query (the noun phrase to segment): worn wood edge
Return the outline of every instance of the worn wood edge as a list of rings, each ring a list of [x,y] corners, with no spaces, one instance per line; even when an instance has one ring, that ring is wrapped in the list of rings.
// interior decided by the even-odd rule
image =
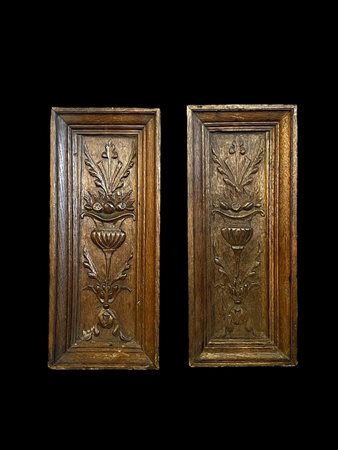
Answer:
[[[236,367],[259,366],[271,366],[294,367],[298,364],[292,357],[289,357],[282,352],[276,347],[275,349],[267,352],[262,351],[248,355],[244,355],[240,353],[224,353],[224,358],[222,352],[218,352],[215,359],[215,354],[208,352],[202,352],[198,357],[189,359],[189,366],[193,368],[198,367]]]
[[[189,346],[189,358],[198,357],[198,355],[194,355],[195,351],[194,345],[195,339],[195,311],[196,307],[195,284],[195,279],[194,275],[195,267],[194,233],[194,168],[193,145],[193,117],[203,128],[204,124],[193,110],[190,105],[187,105],[187,183],[188,193],[187,198],[188,220],[188,226],[187,230],[188,238],[188,292],[189,304],[188,308],[189,314],[188,320],[189,328],[188,336]]]
[[[293,111],[297,109],[297,105],[293,104],[234,104],[218,105],[215,104],[211,105],[188,105],[187,107],[189,110],[198,112],[199,111],[220,111],[227,110],[231,111],[242,110],[257,110],[261,111],[268,110],[283,110],[288,111],[293,110]]]
[[[74,370],[78,371],[83,370],[95,371],[102,370],[124,370],[128,371],[130,370],[134,371],[139,370],[157,370],[158,368],[152,365],[146,366],[133,366],[127,367],[126,365],[106,366],[90,366],[86,367],[80,366],[57,365],[52,365],[48,364],[48,368],[52,370],[63,370],[65,371]]]
[[[65,353],[56,361],[48,361],[47,365],[49,369],[54,370],[107,370],[105,369],[113,370],[117,369],[134,370],[159,370],[159,363],[157,358],[153,362],[143,350],[142,353],[147,360],[147,363],[141,363],[139,364],[133,363],[127,366],[126,363],[119,364],[113,363],[112,364],[106,363],[100,363],[94,364],[90,363],[82,364],[72,363],[68,363],[60,362]]]
[[[127,366],[124,364],[117,364],[113,365],[105,364],[98,364],[96,365],[92,364],[87,366],[72,364],[65,364],[55,362],[57,363],[48,363],[48,368],[52,370],[111,370],[156,370],[160,369],[151,362],[146,365],[140,365],[134,364]]]
[[[276,362],[278,361],[270,362],[259,361],[245,362],[219,362],[221,363],[215,362],[201,362],[189,361],[189,368],[215,368],[238,367],[260,367],[258,366],[267,367],[294,367],[298,364],[293,363],[292,361],[288,362]]]
[[[155,149],[156,153],[155,157],[156,187],[156,211],[155,218],[156,216],[155,231],[156,238],[155,249],[155,359],[153,369],[159,369],[160,365],[159,344],[160,311],[160,228],[161,192],[161,113],[158,107],[155,112],[156,128],[156,138]]]
[[[298,243],[297,218],[298,186],[298,124],[297,120],[298,110],[297,105],[293,105],[292,113],[292,133],[291,152],[291,213],[291,259],[292,257],[291,266],[291,325],[291,359],[296,367],[298,364],[297,354],[298,336],[298,279],[297,275]]]
[[[68,126],[60,114],[51,109],[50,134],[50,206],[49,239],[49,320],[48,343],[48,365],[55,363],[55,356],[57,316],[58,302],[57,303],[58,293],[57,287],[58,279],[58,259],[57,255],[58,245],[58,199],[59,194],[58,189],[58,169],[57,128],[57,120],[62,121],[67,128]]]
[[[154,132],[154,152],[155,150],[154,159],[155,163],[153,168],[154,172],[155,212],[155,219],[154,228],[155,232],[154,267],[154,290],[155,294],[154,305],[154,358],[151,358],[142,347],[142,349],[145,356],[149,361],[148,367],[138,366],[134,368],[158,370],[160,368],[159,361],[159,334],[160,312],[160,155],[161,157],[160,148],[161,141],[160,118],[160,109],[157,108],[152,111],[155,111],[154,116],[149,119],[146,126],[152,121],[155,121]]]
[[[48,365],[49,368],[55,370],[88,370],[96,369],[94,370],[107,369],[112,370],[116,369],[135,370],[139,369],[143,370],[150,369],[158,369],[152,359],[146,354],[142,348],[141,348],[134,352],[125,352],[125,356],[131,361],[127,362],[124,358],[123,361],[114,361],[113,358],[117,356],[121,357],[121,350],[105,351],[106,357],[109,355],[110,361],[94,360],[87,360],[87,358],[95,358],[95,352],[89,352],[89,355],[85,352],[76,360],[69,359],[71,351],[66,351],[59,357],[57,361],[51,362]]]
[[[55,331],[56,288],[56,236],[57,232],[56,227],[56,150],[56,113],[52,109],[51,113],[50,128],[50,207],[49,230],[49,318],[48,341],[48,367],[54,361]]]
[[[130,107],[132,108],[124,107],[86,107],[82,108],[74,107],[52,107],[52,111],[53,111],[59,114],[68,113],[82,114],[91,113],[106,113],[108,114],[113,112],[120,113],[124,113],[126,114],[135,112],[137,113],[156,114],[161,110],[158,108],[142,108]]]
[[[191,107],[187,105],[187,193],[188,191],[187,200],[188,222],[187,234],[188,232],[188,258],[187,262],[188,266],[188,279],[189,315],[188,320],[189,324],[188,328],[189,342],[189,357],[191,357],[193,350],[192,343],[193,345],[194,321],[194,317],[195,313],[193,304],[194,300],[194,257],[193,238],[192,240],[193,232],[194,202],[192,201],[193,191],[193,135],[192,117],[193,111]]]

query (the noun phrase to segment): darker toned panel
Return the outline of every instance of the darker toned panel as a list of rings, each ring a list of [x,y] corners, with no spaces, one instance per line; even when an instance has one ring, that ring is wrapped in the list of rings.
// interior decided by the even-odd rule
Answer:
[[[269,135],[264,131],[255,127],[247,128],[230,127],[225,131],[214,132],[205,143],[204,150],[206,189],[206,211],[205,220],[209,219],[206,228],[206,252],[208,272],[208,292],[207,297],[210,303],[208,307],[210,327],[208,340],[229,338],[236,339],[267,339],[267,327],[263,317],[267,302],[267,276],[261,272],[265,268],[268,251],[267,226],[268,217],[267,190],[267,163],[269,156]]]
[[[296,171],[290,164],[296,160],[296,107],[287,105],[217,105],[203,107],[199,106],[188,108],[188,154],[189,266],[190,362],[191,366],[264,365],[296,365],[296,250],[295,237]],[[213,138],[208,132],[211,123]]]
[[[85,368],[125,368],[134,369],[158,368],[159,276],[159,165],[160,126],[158,110],[141,110],[97,109],[71,109],[56,108],[52,111],[51,134],[51,205],[50,238],[50,304],[49,367],[60,369]],[[108,118],[103,128],[97,125],[103,117]],[[78,131],[74,132],[65,120],[69,120]],[[138,295],[146,291],[145,303]],[[141,246],[137,237],[141,236]]]

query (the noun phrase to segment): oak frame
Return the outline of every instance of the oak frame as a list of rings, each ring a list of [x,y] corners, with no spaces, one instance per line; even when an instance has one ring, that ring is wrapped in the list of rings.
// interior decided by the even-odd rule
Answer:
[[[192,105],[187,107],[188,126],[187,131],[188,159],[188,248],[189,260],[188,264],[189,280],[189,362],[191,367],[256,366],[293,366],[297,364],[297,107],[293,105]],[[274,152],[278,157],[273,170],[276,175],[274,202],[275,220],[270,222],[275,231],[276,240],[273,244],[276,250],[270,267],[271,279],[274,285],[269,302],[269,326],[271,330],[269,338],[263,343],[254,340],[250,343],[233,339],[225,339],[217,345],[208,342],[206,330],[206,306],[208,291],[205,280],[207,271],[207,257],[205,248],[201,243],[201,236],[205,237],[207,232],[206,227],[205,187],[206,183],[203,162],[204,146],[205,141],[203,137],[210,127],[225,129],[234,125],[238,128],[246,126],[269,126],[274,134]]]
[[[49,319],[49,343],[48,366],[53,369],[159,369],[159,262],[160,208],[160,110],[140,108],[52,108],[51,117],[50,205],[50,296]],[[137,137],[142,167],[137,183],[137,188],[143,193],[143,214],[140,218],[142,242],[140,246],[140,274],[137,289],[142,304],[140,313],[141,343],[133,348],[116,349],[107,347],[91,349],[77,346],[78,337],[74,328],[76,322],[72,315],[73,294],[74,274],[72,268],[77,256],[77,238],[73,231],[72,204],[70,199],[76,189],[73,173],[74,168],[73,155],[78,136],[86,129],[102,132],[134,133]]]

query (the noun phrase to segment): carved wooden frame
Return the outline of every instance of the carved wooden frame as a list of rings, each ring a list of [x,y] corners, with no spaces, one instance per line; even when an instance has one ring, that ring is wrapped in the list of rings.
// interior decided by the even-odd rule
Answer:
[[[297,231],[296,219],[297,145],[297,109],[295,105],[212,105],[212,106],[187,106],[188,128],[188,235],[189,267],[189,359],[191,367],[197,367],[270,365],[293,366],[297,364],[297,281],[296,277]],[[223,203],[220,209],[211,204],[214,192],[210,192],[210,166],[221,177],[225,178],[225,190],[232,181],[226,178],[227,169],[223,170],[219,155],[211,146],[211,132],[228,133],[257,132],[267,133],[266,150],[267,183],[265,187],[269,204],[266,216],[268,256],[265,269],[267,287],[267,337],[261,338],[233,339],[231,333],[235,326],[226,329],[224,337],[217,339],[212,338],[210,332],[210,300],[212,289],[216,289],[213,280],[216,265],[221,266],[218,256],[211,257],[211,222],[214,213],[233,219],[240,217],[239,206],[232,207]],[[230,244],[234,255],[240,253],[252,236],[253,231],[250,225],[243,229],[238,225],[222,229],[224,246]],[[248,202],[243,207],[242,213],[252,216],[257,213],[253,223],[259,220],[259,214],[264,215],[261,205]],[[227,158],[238,149],[238,155],[244,143],[233,142],[234,147],[227,150]],[[262,151],[251,168],[253,174],[257,173],[262,157]],[[232,321],[232,309],[229,318],[223,320]]]
[[[49,368],[56,369],[157,369],[159,365],[158,345],[159,337],[159,241],[160,213],[160,109],[120,108],[52,108],[51,121],[50,268]],[[85,216],[90,216],[104,228],[105,223],[111,224],[112,230],[108,231],[95,229],[87,236],[93,249],[106,257],[106,274],[109,274],[112,253],[129,240],[121,225],[128,215],[136,230],[132,244],[134,253],[124,263],[124,267],[115,279],[116,283],[110,286],[109,303],[122,289],[131,292],[130,287],[120,286],[116,280],[125,280],[130,264],[134,264],[135,283],[132,300],[135,322],[133,339],[126,337],[111,304],[103,301],[94,286],[80,286],[80,268],[88,271],[88,280],[98,278],[97,269],[88,252],[80,248],[79,225]],[[97,165],[83,142],[83,135],[92,136],[123,136],[132,139],[132,153],[128,161],[123,165],[113,143],[107,139],[102,155],[109,163],[118,165],[117,169],[120,179],[120,184],[111,195],[120,196],[120,206],[108,205],[104,211],[99,203],[95,203],[81,190],[82,174],[86,171],[87,177],[91,177],[93,189],[103,192],[101,181],[95,178]],[[96,307],[101,309],[98,323],[85,331],[79,330],[79,292],[89,287],[92,291],[94,309],[95,294],[102,304]],[[136,188],[132,194],[121,193],[121,187],[132,171]],[[114,343],[95,341],[96,336],[105,328],[109,330]],[[130,199],[131,194],[136,203]]]

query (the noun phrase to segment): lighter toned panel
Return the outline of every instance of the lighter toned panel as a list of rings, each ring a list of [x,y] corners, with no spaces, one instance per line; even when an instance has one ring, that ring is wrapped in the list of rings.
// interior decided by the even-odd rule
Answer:
[[[211,339],[248,339],[267,338],[267,323],[266,319],[267,303],[267,282],[264,270],[267,254],[267,234],[266,213],[267,209],[266,176],[267,137],[265,132],[251,132],[227,132],[211,133],[209,140],[209,174],[210,186],[208,214],[210,215],[210,228],[209,243],[212,248],[211,261],[212,267],[210,284],[211,308]]]

